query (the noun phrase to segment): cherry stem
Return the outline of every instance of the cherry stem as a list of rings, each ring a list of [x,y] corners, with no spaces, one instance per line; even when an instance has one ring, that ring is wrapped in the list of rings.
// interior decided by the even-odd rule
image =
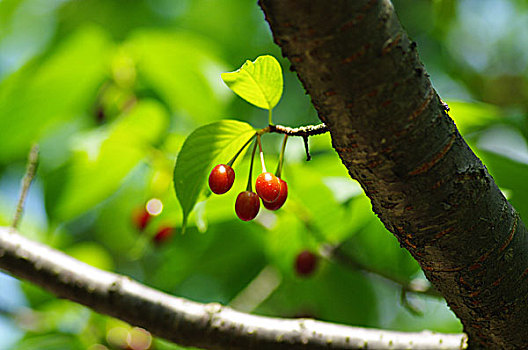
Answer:
[[[310,161],[311,159],[311,155],[309,149],[309,139],[307,135],[303,136],[304,145],[307,158],[306,157],[306,161]]]
[[[268,112],[269,120],[269,125],[273,125],[272,120],[272,109],[269,109],[269,114]]]
[[[237,158],[253,139],[257,134],[258,133],[256,133],[252,135],[240,149],[227,164],[228,166],[232,167],[232,166],[234,162]]]
[[[250,164],[249,174],[247,188],[246,190],[250,192],[252,192],[252,172],[254,160],[254,158],[258,142],[255,142],[252,152]],[[257,136],[257,140],[259,140],[259,136]]]
[[[257,139],[259,147],[259,152],[261,164],[262,170],[263,173],[267,172],[265,164],[263,152],[261,142],[261,136],[259,135],[257,135]]]
[[[281,151],[279,157],[279,161],[275,175],[279,178],[281,177],[281,175],[283,164],[285,149],[288,137],[288,136],[289,135],[285,134],[282,145]]]

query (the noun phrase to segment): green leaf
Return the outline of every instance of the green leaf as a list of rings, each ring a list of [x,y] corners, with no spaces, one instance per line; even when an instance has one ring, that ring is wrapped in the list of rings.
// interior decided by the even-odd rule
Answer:
[[[107,74],[107,67],[112,45],[104,32],[98,29],[90,27],[86,27],[79,30],[61,42],[61,44],[38,64],[29,64],[13,74],[0,83],[0,128],[2,135],[2,147],[0,147],[0,162],[6,163],[18,157],[24,157],[31,142],[38,141],[44,136],[53,135],[63,122],[81,118],[93,101],[95,93]]]
[[[97,268],[105,270],[110,271],[114,268],[114,263],[112,257],[106,249],[101,245],[97,243],[93,242],[81,242],[70,247],[66,250],[67,254],[81,261]]]
[[[183,218],[182,231],[185,227],[188,216],[196,203],[210,171],[216,163],[227,163],[244,144],[255,134],[255,130],[247,123],[231,120],[224,120],[203,126],[197,129],[186,139],[178,156],[175,168],[173,181],[177,197],[181,204],[183,213]]]
[[[448,101],[448,104],[451,109],[449,113],[451,117],[455,122],[457,127],[463,135],[465,134],[493,123],[499,120],[501,114],[500,109],[493,105],[489,104],[473,102],[453,101]]]
[[[164,32],[159,30],[145,29],[134,33],[126,42],[124,47],[131,55],[137,63],[137,69],[139,78],[158,94],[163,101],[168,104],[173,112],[188,118],[199,125],[205,124],[221,118],[223,106],[220,95],[217,90],[221,89],[217,76],[224,69],[225,65],[219,58],[218,52],[215,43],[187,32],[179,31]]]
[[[270,110],[276,106],[282,96],[283,86],[283,80],[281,66],[275,58],[268,55],[257,57],[254,62],[246,61],[242,67],[234,72],[220,74],[223,80],[229,88],[246,101],[258,107]]]
[[[42,350],[55,350],[68,349],[68,350],[83,349],[82,345],[76,335],[72,334],[67,334],[55,332],[46,332],[45,334],[35,333],[28,333],[13,347],[19,350],[41,349]]]
[[[390,233],[384,226],[379,219],[372,214],[369,222],[355,235],[348,240],[342,243],[341,247],[347,255],[367,266],[374,271],[382,271],[388,275],[407,280],[411,280],[416,273],[420,270],[418,263],[412,257],[408,251],[401,248],[399,243],[395,236]]]

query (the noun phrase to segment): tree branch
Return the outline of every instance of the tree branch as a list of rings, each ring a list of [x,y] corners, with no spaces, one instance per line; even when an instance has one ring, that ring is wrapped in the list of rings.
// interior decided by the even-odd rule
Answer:
[[[279,125],[270,125],[266,128],[272,133],[276,133],[285,134],[289,136],[298,136],[305,137],[318,135],[323,134],[329,131],[328,127],[323,123],[320,124],[303,126],[295,128]]]
[[[219,304],[201,304],[162,293],[123,276],[94,268],[47,246],[26,239],[10,228],[0,226],[0,267],[16,277],[25,279],[61,297],[87,306],[98,312],[121,319],[133,325],[143,327],[153,334],[181,345],[218,350],[301,349],[305,350],[328,349],[399,349],[461,349],[465,347],[465,334],[438,334],[426,331],[418,333],[407,333],[345,326],[307,319],[282,319],[245,314]]]
[[[275,133],[284,134],[290,136],[299,136],[303,138],[303,140],[307,157],[307,161],[311,161],[311,155],[309,149],[309,142],[308,140],[309,136],[313,136],[323,134],[329,131],[328,127],[323,123],[316,125],[310,125],[293,128],[285,126],[279,125],[275,125],[271,124],[256,133],[260,135],[266,133]]]
[[[525,349],[528,326],[528,231],[516,211],[504,197],[485,167],[462,138],[433,87],[416,50],[416,43],[412,42],[403,29],[389,0],[259,0],[276,41],[289,60],[311,98],[321,120],[330,130],[333,146],[352,177],[358,181],[371,200],[373,210],[384,224],[419,263],[428,279],[443,294],[451,308],[460,319],[474,349]]]

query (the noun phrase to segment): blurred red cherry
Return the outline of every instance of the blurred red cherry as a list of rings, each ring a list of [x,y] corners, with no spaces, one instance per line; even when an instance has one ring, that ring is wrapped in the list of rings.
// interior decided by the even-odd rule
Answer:
[[[146,227],[152,217],[144,207],[142,207],[135,210],[133,216],[132,220],[134,225],[139,231],[143,231]]]
[[[307,277],[312,274],[315,270],[317,266],[318,262],[318,256],[312,252],[307,250],[304,250],[297,255],[295,262],[295,270],[299,276]]]
[[[174,228],[170,226],[161,226],[158,230],[153,238],[153,239],[156,244],[160,244],[164,243],[169,240],[172,236],[174,232]]]

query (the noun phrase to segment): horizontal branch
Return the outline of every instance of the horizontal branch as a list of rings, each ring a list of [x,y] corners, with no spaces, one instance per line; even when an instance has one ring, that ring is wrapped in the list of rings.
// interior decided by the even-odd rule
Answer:
[[[462,334],[439,334],[430,332],[408,333],[353,327],[306,319],[284,319],[258,316],[239,312],[216,303],[202,304],[169,295],[143,285],[127,277],[94,268],[47,246],[26,239],[10,228],[0,226],[0,267],[16,277],[25,279],[61,297],[87,306],[100,313],[109,315],[146,329],[155,335],[181,345],[210,349],[289,349],[362,349],[366,348],[385,349],[405,348],[410,349],[461,349],[465,347],[466,336]]]

